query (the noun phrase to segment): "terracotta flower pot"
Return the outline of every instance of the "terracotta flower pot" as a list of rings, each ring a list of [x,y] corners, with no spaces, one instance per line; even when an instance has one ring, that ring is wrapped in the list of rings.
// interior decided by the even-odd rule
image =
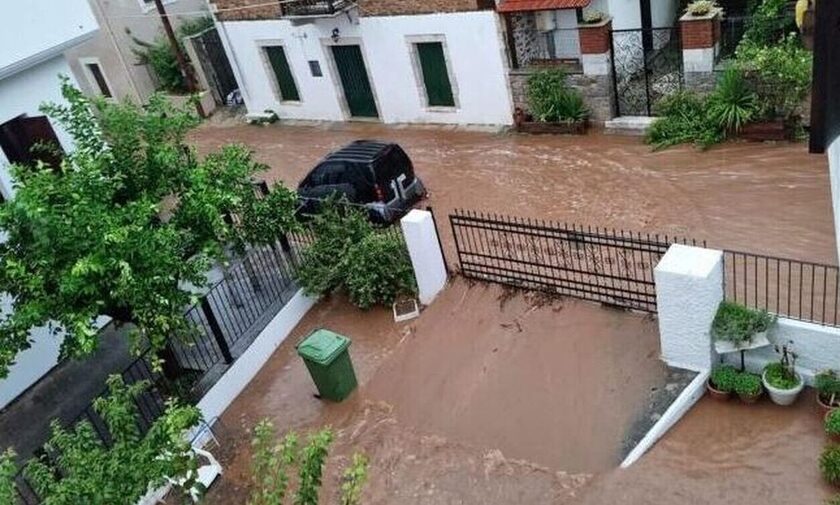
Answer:
[[[711,380],[707,379],[706,387],[709,394],[711,398],[717,401],[728,401],[732,393],[726,391],[722,391],[715,388],[712,384]]]
[[[815,394],[816,402],[822,415],[825,416],[829,412],[835,407],[828,403],[824,401],[819,393]]]

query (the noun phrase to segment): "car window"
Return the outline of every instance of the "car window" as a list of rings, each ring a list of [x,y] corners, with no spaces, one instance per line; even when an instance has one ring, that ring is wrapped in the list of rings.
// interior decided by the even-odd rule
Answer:
[[[310,176],[309,185],[314,186],[343,184],[349,182],[345,165],[341,162],[326,162],[317,167]]]

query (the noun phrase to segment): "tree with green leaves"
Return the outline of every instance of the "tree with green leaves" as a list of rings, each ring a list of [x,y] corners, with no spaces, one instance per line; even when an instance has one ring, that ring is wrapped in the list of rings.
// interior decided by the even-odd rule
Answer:
[[[292,499],[293,505],[317,505],[322,484],[323,470],[334,436],[331,429],[325,428],[308,436],[307,444],[300,448],[297,433],[290,432],[277,444],[274,425],[268,420],[263,420],[255,426],[252,444],[252,487],[248,505],[282,505],[287,494],[289,482],[288,473],[294,465],[298,465],[298,488]],[[341,492],[341,505],[359,505],[361,498],[362,488],[367,478],[368,460],[364,455],[356,453],[342,475]]]
[[[94,322],[98,315],[107,315],[119,323],[132,323],[134,343],[147,343],[160,350],[169,338],[191,330],[182,312],[196,300],[195,291],[208,285],[206,273],[214,262],[227,262],[230,247],[242,253],[249,244],[271,244],[282,231],[295,228],[296,195],[278,183],[268,198],[260,198],[254,190],[252,176],[266,168],[252,159],[251,151],[240,145],[229,145],[202,158],[185,142],[185,134],[199,122],[193,112],[175,107],[160,96],[153,96],[146,106],[86,98],[64,78],[61,88],[67,104],[47,104],[41,109],[61,124],[73,138],[75,150],[56,165],[11,166],[16,195],[0,207],[0,226],[8,238],[0,246],[0,290],[11,295],[15,310],[0,319],[0,378],[6,375],[17,354],[30,346],[29,331],[33,327],[51,324],[55,333],[63,333],[62,355],[72,357],[88,355],[97,347],[98,333]]]
[[[109,394],[94,401],[94,408],[107,426],[111,444],[106,445],[97,434],[89,421],[81,421],[69,430],[54,421],[50,440],[45,446],[48,456],[31,460],[24,468],[24,475],[41,498],[44,505],[133,505],[150,490],[164,485],[169,481],[178,482],[183,492],[204,492],[197,479],[198,460],[184,434],[199,423],[201,416],[196,407],[179,405],[173,401],[167,402],[164,414],[153,423],[145,434],[140,433],[136,398],[149,386],[144,380],[127,386],[119,375],[114,375],[108,379]],[[14,453],[9,450],[0,457],[0,503],[14,503]]]

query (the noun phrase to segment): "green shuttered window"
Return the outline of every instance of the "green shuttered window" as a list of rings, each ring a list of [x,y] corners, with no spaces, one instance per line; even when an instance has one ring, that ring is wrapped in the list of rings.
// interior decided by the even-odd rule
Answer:
[[[275,75],[282,101],[300,101],[299,93],[296,85],[283,47],[281,46],[266,46],[264,49],[271,66]]]
[[[441,42],[416,43],[417,51],[429,106],[437,106],[454,107],[455,103],[444,54],[443,46]]]

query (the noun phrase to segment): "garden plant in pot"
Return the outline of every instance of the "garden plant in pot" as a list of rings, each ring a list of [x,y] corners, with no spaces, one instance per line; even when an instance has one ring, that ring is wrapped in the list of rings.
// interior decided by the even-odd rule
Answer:
[[[840,442],[840,409],[831,409],[824,417],[824,428],[827,435],[835,442]]]
[[[735,376],[734,385],[734,390],[742,402],[750,404],[756,403],[763,393],[762,383],[761,379],[758,375],[746,372],[740,372]]]
[[[779,362],[770,363],[766,366],[762,375],[762,383],[767,390],[772,401],[778,405],[786,406],[793,404],[804,387],[804,382],[800,374],[796,372],[795,367],[797,356],[793,351],[793,342],[781,345],[776,345],[775,350],[780,356]]]
[[[585,133],[588,123],[589,111],[580,92],[568,85],[566,73],[562,69],[554,68],[536,71],[528,77],[527,86],[527,100],[531,115],[526,115],[520,108],[515,115],[517,130],[526,133],[540,133],[581,134]]]
[[[827,412],[832,409],[840,406],[840,378],[834,370],[824,370],[815,375],[814,386],[817,392],[816,399],[817,403],[821,408],[823,412]]]
[[[840,445],[832,444],[825,447],[820,457],[819,466],[824,479],[829,483],[833,485],[840,485]]]
[[[716,400],[723,401],[727,400],[735,389],[736,383],[739,373],[732,365],[719,365],[713,369],[707,382],[707,389],[711,397]]]
[[[775,321],[775,317],[765,311],[752,310],[744,306],[732,302],[724,301],[719,306],[712,324],[711,333],[716,342],[715,347],[718,353],[741,351],[741,371],[745,370],[743,351],[759,345],[768,345],[767,332]]]

